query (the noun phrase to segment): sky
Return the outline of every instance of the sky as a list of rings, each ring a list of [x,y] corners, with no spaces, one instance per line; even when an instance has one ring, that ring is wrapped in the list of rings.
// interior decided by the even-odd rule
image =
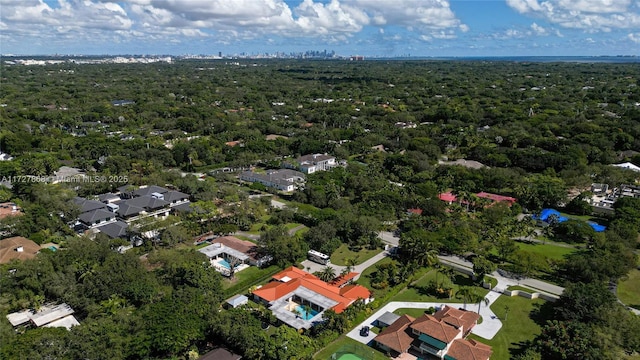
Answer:
[[[0,0],[0,53],[21,55],[82,54],[88,55],[153,54],[181,55],[190,54],[256,54],[313,50],[332,51],[344,56],[356,55],[384,57],[401,56],[567,56],[640,55],[640,0],[127,0]]]

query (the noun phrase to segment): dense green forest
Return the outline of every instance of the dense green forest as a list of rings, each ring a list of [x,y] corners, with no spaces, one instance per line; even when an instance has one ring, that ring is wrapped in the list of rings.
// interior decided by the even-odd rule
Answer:
[[[0,63],[0,150],[15,159],[0,162],[0,178],[52,175],[61,165],[78,167],[89,174],[124,176],[132,185],[169,184],[190,195],[200,211],[166,222],[159,241],[120,255],[112,249],[122,244],[98,236],[94,241],[76,236],[67,224],[78,215],[70,199],[112,191],[125,183],[109,182],[60,183],[14,182],[11,188],[0,186],[0,201],[14,201],[25,215],[3,220],[4,233],[25,236],[39,243],[60,243],[61,251],[44,251],[34,260],[0,266],[0,313],[4,314],[50,301],[65,301],[75,309],[82,325],[71,330],[42,328],[17,334],[6,321],[0,320],[0,357],[5,358],[112,359],[187,358],[215,345],[225,345],[251,359],[307,359],[371,310],[371,306],[352,306],[343,314],[326,313],[327,321],[302,334],[284,325],[265,333],[260,325],[276,322],[265,309],[218,311],[223,300],[231,295],[224,279],[206,264],[204,256],[187,245],[193,237],[206,232],[227,233],[249,229],[268,213],[270,222],[262,228],[259,245],[273,255],[277,267],[300,263],[309,248],[331,254],[344,243],[354,250],[380,247],[379,230],[400,231],[400,260],[378,270],[370,281],[378,289],[399,286],[420,268],[431,265],[433,253],[474,254],[474,268],[478,274],[490,273],[498,266],[518,274],[540,276],[560,284],[573,284],[549,313],[554,313],[535,342],[520,345],[513,355],[526,359],[615,359],[640,353],[640,322],[615,301],[606,289],[637,266],[640,199],[619,201],[604,233],[593,232],[579,220],[552,226],[544,233],[550,240],[579,244],[579,250],[554,262],[518,247],[513,238],[530,235],[536,224],[518,214],[536,212],[545,207],[560,207],[581,216],[591,183],[633,184],[639,176],[634,171],[609,166],[626,160],[640,166],[640,67],[634,64],[594,64],[467,61],[433,61],[182,61],[173,64],[12,66]],[[214,171],[224,168],[278,168],[284,158],[312,153],[330,153],[349,165],[309,176],[303,189],[283,197],[298,209],[272,210],[264,200],[248,196],[268,189],[241,184],[233,173]],[[473,195],[482,191],[517,197],[515,206],[488,206]],[[487,166],[478,169],[438,165],[441,160],[473,159]],[[449,190],[467,202],[447,207],[437,194]],[[283,225],[294,222],[310,228],[304,235],[290,236]],[[421,208],[420,216],[407,216],[407,209]]]

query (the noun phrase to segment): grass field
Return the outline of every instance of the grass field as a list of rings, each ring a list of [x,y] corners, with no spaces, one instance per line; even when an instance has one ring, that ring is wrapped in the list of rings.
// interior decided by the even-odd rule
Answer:
[[[627,305],[635,308],[640,310],[640,270],[636,269],[632,269],[629,273],[627,279],[619,283],[617,290],[618,297],[623,303]]]
[[[357,260],[357,264],[360,264],[374,256],[379,253],[380,253],[381,249],[370,250],[368,249],[363,249],[357,252],[351,251],[347,245],[343,244],[331,255],[331,263],[344,266],[346,263],[347,259],[353,258]]]
[[[460,286],[473,286],[477,293],[484,296],[488,293],[488,290],[477,286],[474,283],[468,276],[460,273],[455,273],[454,280],[453,282],[442,274],[438,273],[433,269],[391,299],[391,301],[404,301],[427,302],[461,302],[461,300],[456,298],[455,294],[459,290]],[[430,294],[426,293],[425,289],[432,280],[436,282],[436,276],[438,284],[444,281],[445,286],[453,288],[453,296],[450,298],[439,298]]]
[[[239,272],[236,272],[233,281],[226,278],[223,281],[223,286],[225,289],[233,286],[237,284],[246,284],[247,287],[251,286],[255,282],[276,271],[279,269],[276,265],[272,265],[262,269],[255,266],[251,266]]]
[[[576,251],[576,249],[558,246],[550,244],[541,244],[537,243],[529,244],[520,242],[516,242],[517,246],[521,249],[533,253],[537,253],[542,255],[550,259],[559,260],[563,259],[567,255],[572,253]]]
[[[532,319],[531,314],[535,308],[544,304],[544,301],[539,299],[531,300],[518,296],[513,297],[501,296],[491,306],[491,308],[497,316],[502,320],[503,326],[495,337],[490,340],[484,339],[472,334],[469,337],[491,346],[493,351],[491,359],[496,360],[507,360],[513,358],[518,352],[521,344],[534,339],[540,333],[541,327]],[[542,312],[540,316],[549,318],[548,314]],[[507,313],[506,306],[508,306],[508,316]]]
[[[388,360],[390,359],[380,352],[343,335],[333,342],[314,355],[313,359],[318,360],[327,360],[331,359],[331,355],[341,348],[346,345],[351,347],[355,347],[363,352],[371,355],[371,358],[365,360]]]
[[[393,259],[389,257],[385,257],[374,265],[367,268],[363,272],[359,278],[356,282],[361,285],[371,290],[372,289],[370,280],[369,275],[376,271],[376,266],[393,262]],[[375,289],[375,297],[378,298],[384,297],[382,296],[391,289],[387,288],[385,289]]]

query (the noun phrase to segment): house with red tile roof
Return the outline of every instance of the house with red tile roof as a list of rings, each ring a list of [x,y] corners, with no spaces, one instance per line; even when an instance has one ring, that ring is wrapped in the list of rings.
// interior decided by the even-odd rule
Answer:
[[[297,329],[312,327],[315,323],[322,320],[322,313],[326,310],[331,309],[338,313],[342,312],[353,303],[359,299],[369,303],[371,294],[369,290],[360,285],[348,284],[348,282],[332,284],[324,282],[314,275],[292,266],[274,275],[272,281],[253,291],[253,297],[256,302],[260,302],[268,306],[275,316],[281,321]]]
[[[452,308],[445,306],[433,315],[426,314],[416,319],[406,315],[401,317],[379,333],[374,339],[374,343],[381,349],[393,355],[397,356],[410,351],[422,355],[428,354],[446,360],[488,360],[492,352],[490,346],[471,340],[464,339],[478,322],[479,315],[474,312]]]
[[[495,194],[484,192],[480,192],[474,195],[479,198],[488,200],[492,203],[496,203],[501,202],[507,203],[508,206],[511,206],[517,202],[517,199],[512,197]],[[451,204],[458,201],[457,196],[451,192],[445,192],[447,193],[442,193],[438,195],[439,199],[449,204]],[[466,205],[468,201],[464,201],[464,200],[459,202]]]

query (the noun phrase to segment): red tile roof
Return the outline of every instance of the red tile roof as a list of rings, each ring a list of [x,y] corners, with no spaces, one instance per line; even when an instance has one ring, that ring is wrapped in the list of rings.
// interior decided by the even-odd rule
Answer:
[[[456,339],[447,351],[447,355],[456,359],[457,360],[488,360],[492,353],[491,347],[485,344],[483,344],[471,339],[466,340],[462,339]]]
[[[455,202],[457,199],[457,197],[453,194],[450,192],[446,192],[448,193],[442,193],[438,195],[439,199],[446,202]]]
[[[379,333],[374,339],[377,342],[399,353],[403,353],[408,351],[413,340],[414,340],[410,333],[409,326],[415,319],[407,315],[403,315],[398,319]]]
[[[508,202],[511,204],[516,203],[517,199],[512,197],[500,195],[485,192],[481,192],[476,194],[477,197],[486,199],[497,202]]]
[[[443,308],[434,314],[435,318],[455,327],[458,328],[462,327],[465,334],[469,332],[476,324],[480,317],[478,314],[472,311],[468,311],[456,309],[445,305]]]
[[[330,282],[330,284],[334,286],[341,287],[348,282],[356,277],[360,273],[353,272],[349,272],[348,274],[342,275]]]
[[[461,334],[461,330],[454,327],[446,323],[431,315],[425,314],[414,321],[410,327],[421,333],[428,335],[436,339],[446,343],[450,343]]]
[[[412,208],[407,210],[408,213],[418,215],[422,215],[423,211],[422,209],[416,208]]]
[[[10,216],[22,215],[22,211],[19,209],[15,203],[7,202],[3,203],[0,203],[0,219]]]
[[[342,288],[326,283],[315,276],[297,268],[292,266],[273,276],[276,281],[271,282],[254,291],[253,294],[269,302],[276,301],[301,286],[307,289],[338,302],[333,308],[336,313],[340,313],[353,302],[360,298],[365,299],[370,298],[370,291],[364,287],[359,285],[349,285]]]
[[[255,244],[249,241],[242,240],[233,236],[223,236],[212,240],[212,244],[219,243],[227,247],[231,248],[247,255],[256,260],[259,258],[258,253],[258,246]]]

